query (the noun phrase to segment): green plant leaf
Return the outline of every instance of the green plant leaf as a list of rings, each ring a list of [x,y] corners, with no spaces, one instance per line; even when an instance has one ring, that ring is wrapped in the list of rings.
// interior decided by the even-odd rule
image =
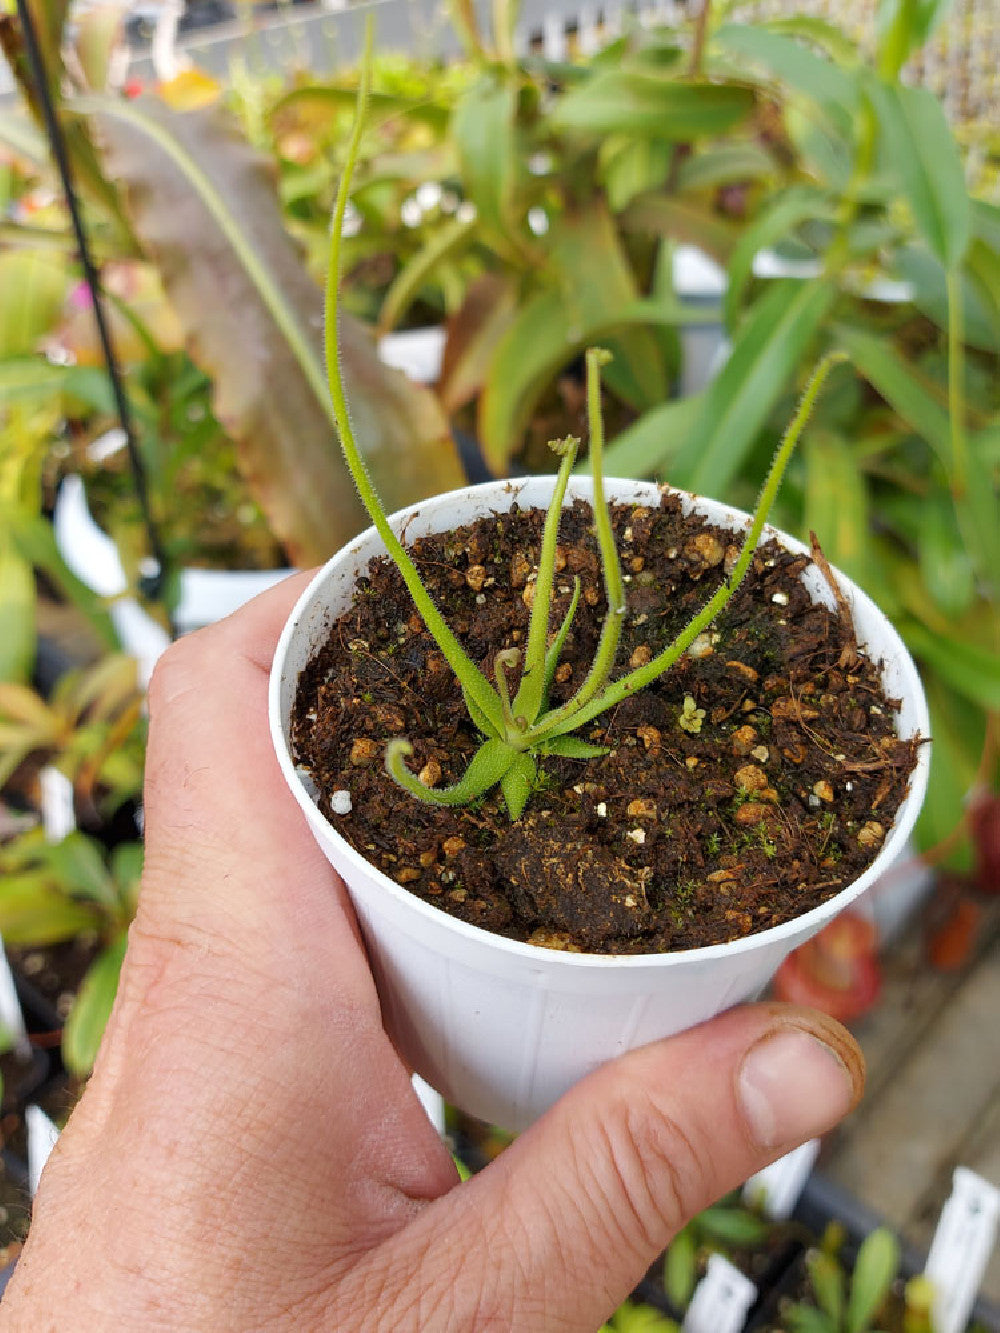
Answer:
[[[63,1032],[62,1057],[69,1071],[79,1077],[85,1077],[92,1069],[114,1002],[127,943],[127,937],[124,933],[99,955],[86,974],[69,1015]]]
[[[829,561],[875,596],[881,606],[886,599],[878,594],[882,579],[872,558],[869,531],[869,500],[865,475],[851,446],[844,437],[836,433],[816,429],[802,446],[806,472],[805,505],[802,532],[807,540],[809,531],[815,531]]]
[[[372,91],[370,97],[370,120],[375,123],[386,118],[402,116],[409,122],[422,123],[437,133],[443,133],[446,129],[452,113],[450,108],[425,99],[409,98],[402,95]],[[286,112],[303,107],[331,107],[353,112],[357,99],[357,88],[330,84],[310,84],[296,88],[277,99],[267,112],[268,119],[273,122],[279,120]]]
[[[671,470],[670,482],[699,493],[722,497],[740,470],[761,428],[804,360],[808,358],[817,332],[832,304],[835,292],[830,282],[824,279],[805,284],[780,280],[756,302],[736,333],[730,358],[707,391],[699,413]]]
[[[951,0],[879,0],[876,15],[876,28],[879,38],[878,69],[884,77],[895,79],[912,53],[924,45],[948,8]]]
[[[112,102],[89,98],[79,105],[95,115],[108,146],[109,169],[127,190],[139,234],[157,260],[166,289],[189,338],[195,358],[215,381],[215,413],[237,442],[240,468],[294,562],[307,565],[326,558],[368,522],[340,456],[322,356],[323,294],[309,277],[283,225],[267,162],[240,137],[233,122],[217,107],[176,114],[156,101]],[[431,393],[380,363],[370,333],[346,317],[342,322],[342,350],[358,436],[364,442],[373,479],[389,510],[461,482],[461,472],[447,425]]]
[[[834,206],[828,194],[812,186],[803,184],[790,187],[776,195],[772,203],[764,205],[753,221],[742,234],[731,255],[728,266],[728,282],[724,300],[726,324],[731,328],[735,327],[746,287],[752,275],[753,260],[759,251],[773,245],[791,232],[801,223],[817,219],[828,221],[834,217]]]
[[[619,222],[625,231],[661,237],[696,245],[723,265],[727,263],[741,233],[734,223],[718,216],[713,207],[697,202],[654,192],[637,198],[620,217]]]
[[[994,295],[1000,296],[1000,286],[994,292],[989,284],[1000,277],[1000,257],[993,255],[982,242],[974,241],[966,256],[966,261],[960,276],[962,336],[965,344],[990,352],[1000,350],[1000,306],[993,304]],[[950,321],[946,273],[939,260],[924,246],[908,246],[897,251],[896,262],[900,276],[914,284],[913,303],[945,333]],[[979,262],[979,269],[974,268],[974,259]]]
[[[758,143],[746,142],[709,147],[685,159],[677,173],[676,188],[681,193],[717,188],[721,185],[766,179],[778,173],[778,165],[773,155]]]
[[[901,624],[900,629],[911,651],[931,665],[939,676],[968,700],[988,709],[1000,709],[1000,656],[983,648],[950,637],[916,622]]]
[[[959,527],[980,579],[985,587],[991,590],[995,600],[1000,589],[1000,501],[995,467],[978,452],[970,452],[966,460],[966,487],[963,493],[954,498]]]
[[[518,100],[516,83],[511,79],[489,77],[482,80],[466,92],[457,105],[451,123],[451,131],[457,148],[466,196],[475,205],[480,222],[500,236],[505,238],[514,226],[513,205],[522,169],[522,156],[517,147],[516,121]]]
[[[632,68],[604,68],[586,83],[569,90],[555,104],[549,118],[556,130],[584,133],[600,140],[611,133],[650,137],[677,142],[726,133],[746,117],[754,105],[754,94],[749,88],[735,84],[687,81],[681,82],[649,70]]]
[[[584,211],[566,214],[554,228],[549,257],[554,286],[537,291],[520,306],[497,342],[479,406],[479,438],[487,463],[495,473],[505,472],[541,392],[583,347],[603,340],[615,350],[614,374],[607,379],[618,394],[639,407],[666,397],[666,375],[662,354],[651,329],[621,327],[628,318],[647,314],[632,309],[637,296],[633,277],[606,207],[594,202]],[[586,284],[579,281],[581,272],[589,275]]]
[[[718,1242],[740,1246],[752,1246],[762,1243],[768,1235],[768,1224],[745,1208],[714,1205],[703,1211],[697,1218],[697,1226],[704,1235]]]
[[[929,89],[886,84],[873,77],[865,81],[866,92],[875,113],[891,160],[899,175],[916,224],[927,244],[946,268],[961,264],[971,237],[972,215],[960,152],[940,101]]]
[[[730,55],[762,65],[786,86],[818,103],[834,120],[840,130],[848,132],[859,101],[858,84],[852,73],[817,54],[796,37],[758,25],[725,24],[715,35],[715,43]]]
[[[859,62],[860,56],[857,41],[837,24],[809,14],[792,14],[787,17],[771,19],[759,25],[771,32],[794,38],[802,38],[811,45],[817,46],[841,65],[852,66]]]
[[[506,770],[500,781],[501,788],[511,820],[516,820],[520,817],[537,781],[537,762],[532,754],[522,751],[515,756],[514,760]]]
[[[62,257],[49,255],[30,250],[8,250],[0,254],[0,290],[4,294],[0,308],[0,359],[23,356],[36,352],[41,339],[53,330],[61,312],[69,281],[67,262]]]
[[[606,450],[605,465],[608,475],[626,477],[649,477],[669,472],[673,458],[682,447],[703,408],[705,390],[685,398],[669,400],[660,406],[649,411],[619,434]],[[583,471],[585,465],[580,465],[577,470]]]
[[[600,148],[600,170],[609,205],[613,213],[620,213],[639,195],[662,186],[669,174],[673,153],[672,147],[665,142],[646,138],[635,138],[622,135],[606,138]]]
[[[819,1310],[809,1306],[799,1304],[788,1307],[784,1314],[784,1319],[788,1333],[840,1333],[838,1326],[834,1325],[826,1314]]]
[[[839,324],[832,329],[832,340],[847,351],[858,371],[915,432],[929,443],[946,469],[951,470],[951,432],[947,413],[925,386],[911,364],[896,351],[895,347],[884,339],[851,326]]]
[[[920,500],[920,517],[917,540],[918,562],[923,583],[936,607],[950,618],[957,618],[971,609],[976,593],[974,567],[962,538],[951,497],[936,491]]]
[[[104,370],[97,367],[56,365],[38,356],[15,356],[0,361],[0,407],[22,401],[30,402],[51,400],[54,395],[63,395],[80,400],[97,411],[111,415],[114,407],[108,378]]]
[[[53,871],[66,892],[76,898],[89,900],[113,914],[118,906],[117,890],[97,843],[80,832],[72,832],[52,847],[48,859]]]
[[[846,1315],[845,1333],[866,1333],[873,1318],[887,1295],[898,1270],[900,1259],[899,1245],[894,1235],[886,1228],[879,1228],[869,1234],[861,1244],[854,1267]]]
[[[477,219],[454,218],[445,225],[413,256],[401,268],[386,293],[379,311],[378,331],[385,334],[399,323],[425,283],[431,280],[437,267],[467,246],[477,227]]]
[[[928,791],[916,825],[915,838],[918,850],[924,851],[937,845],[962,825],[966,817],[965,800],[975,779],[986,731],[985,711],[949,688],[935,671],[925,666],[922,675],[930,712],[932,744]],[[949,868],[958,871],[968,870],[971,862],[970,845],[964,839],[958,852],[947,861]]]
[[[19,110],[5,109],[0,114],[0,142],[4,143],[18,155],[39,167],[47,165],[49,158],[47,143],[44,135],[37,125]]]
[[[844,1276],[838,1261],[832,1256],[818,1250],[809,1254],[806,1259],[806,1265],[809,1276],[819,1307],[827,1316],[835,1328],[839,1329],[843,1315],[844,1301]]]
[[[99,928],[101,919],[91,906],[73,901],[60,889],[50,869],[42,868],[4,876],[0,881],[0,935],[9,944],[16,946],[44,946],[69,940],[82,933]]]
[[[690,1224],[678,1232],[668,1247],[664,1258],[663,1277],[664,1288],[672,1304],[679,1310],[686,1309],[694,1290],[697,1279],[697,1247],[693,1228]]]
[[[539,748],[540,753],[555,755],[567,758],[584,760],[599,757],[608,753],[608,747],[590,743],[573,736],[561,736],[543,743]]]
[[[32,567],[17,551],[11,548],[11,543],[0,538],[0,647],[0,681],[26,681],[30,675],[35,653],[35,586]]]
[[[99,4],[78,14],[75,18],[75,34],[73,46],[88,88],[95,92],[104,92],[107,88],[112,61],[124,38],[123,23],[123,12],[116,4]]]

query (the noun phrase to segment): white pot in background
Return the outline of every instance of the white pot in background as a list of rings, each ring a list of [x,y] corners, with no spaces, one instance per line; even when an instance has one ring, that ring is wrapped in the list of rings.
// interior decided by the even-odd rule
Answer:
[[[620,957],[551,951],[498,936],[449,916],[393,882],[356,852],[317,809],[309,778],[294,765],[289,746],[289,723],[299,675],[327,636],[331,622],[349,607],[357,577],[384,549],[373,528],[343,549],[319,572],[297,604],[280,639],[272,668],[269,705],[272,736],[282,771],[319,844],[348,886],[365,938],[379,990],[386,1026],[404,1057],[447,1100],[471,1114],[514,1131],[528,1125],[584,1074],[624,1051],[691,1026],[760,993],[786,955],[862,894],[898,855],[919,811],[927,783],[929,746],[921,746],[908,793],[873,865],[837,897],[796,919],[735,942],[676,953]],[[902,736],[930,735],[926,705],[916,670],[899,636],[870,599],[845,576],[837,576],[852,611],[859,641],[883,667],[886,693],[903,701],[897,725]],[[495,482],[443,495],[393,515],[392,527],[412,541],[429,532],[448,530],[517,504],[545,507],[552,492],[553,477],[536,477],[515,483]],[[609,499],[658,506],[661,492],[655,484],[608,480]],[[712,501],[686,498],[686,506],[735,531],[745,527],[748,515]],[[802,575],[812,596],[832,606],[831,593],[816,568]],[[573,477],[565,502],[592,496],[590,479]],[[789,550],[808,554],[804,545],[768,528]]]

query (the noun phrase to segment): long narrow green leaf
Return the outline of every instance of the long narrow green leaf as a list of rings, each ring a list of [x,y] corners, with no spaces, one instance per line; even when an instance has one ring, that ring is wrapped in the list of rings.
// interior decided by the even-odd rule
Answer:
[[[724,300],[726,322],[729,327],[735,327],[746,286],[751,277],[753,261],[759,251],[773,245],[791,232],[801,223],[811,220],[831,221],[835,212],[834,204],[827,193],[809,185],[799,185],[780,192],[771,204],[765,204],[755,219],[742,234],[732,253],[728,267],[728,284]]]
[[[939,99],[928,89],[886,84],[873,77],[865,82],[866,93],[874,110],[892,162],[898,172],[916,224],[928,245],[947,268],[961,263],[971,238],[972,214],[960,152]]]
[[[1000,709],[1000,657],[994,652],[951,638],[914,621],[901,624],[900,631],[913,653],[931,665],[939,676],[968,700],[983,707],[995,710]]]
[[[646,413],[636,422],[621,432],[609,446],[604,456],[608,475],[637,478],[660,476],[671,470],[672,460],[682,448],[703,407],[705,390],[690,397],[670,400]],[[583,472],[586,465],[580,464],[577,470]]]
[[[951,434],[947,412],[927,389],[908,362],[885,340],[852,326],[838,324],[832,331],[833,339],[848,352],[859,373],[871,384],[912,429],[929,443],[947,470],[951,464]]]
[[[955,831],[965,819],[965,801],[976,775],[986,733],[986,716],[985,711],[948,687],[932,668],[924,662],[922,672],[930,713],[932,745],[928,790],[915,830],[917,848],[922,851],[937,845]],[[964,839],[955,856],[948,861],[949,869],[968,870],[970,853],[968,844]]]
[[[700,412],[670,473],[672,483],[699,493],[723,496],[743,465],[758,434],[782,393],[788,389],[799,367],[812,356],[815,336],[836,295],[832,284],[823,279],[804,284],[788,281],[778,282],[758,300],[737,333],[730,358],[705,395]]]
[[[805,534],[815,531],[829,560],[873,595],[881,606],[885,600],[876,591],[877,576],[870,548],[868,491],[865,476],[849,443],[844,437],[828,431],[815,430],[805,444],[803,454],[806,466],[805,510],[802,528]]]

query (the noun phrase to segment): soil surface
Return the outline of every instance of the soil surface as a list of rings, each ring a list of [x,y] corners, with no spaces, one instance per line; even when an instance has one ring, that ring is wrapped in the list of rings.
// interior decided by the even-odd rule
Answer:
[[[456,679],[424,626],[391,561],[373,561],[349,612],[333,625],[327,642],[301,676],[293,721],[295,758],[319,784],[322,810],[351,845],[406,889],[458,918],[512,938],[556,948],[613,953],[661,952],[729,941],[791,919],[843,890],[877,854],[907,787],[919,744],[895,736],[896,703],[883,697],[878,664],[858,652],[848,622],[811,601],[799,577],[809,561],[772,543],[759,548],[743,585],[718,621],[664,677],[582,728],[584,739],[609,747],[607,755],[583,761],[549,756],[522,818],[512,824],[497,788],[467,808],[422,804],[399,788],[383,771],[384,744],[394,736],[411,740],[413,771],[441,786],[459,779],[481,738],[468,719]],[[495,653],[525,643],[544,513],[515,509],[462,529],[418,540],[411,549],[424,583],[471,656],[492,682]],[[735,534],[683,515],[676,495],[665,493],[659,508],[615,506],[613,517],[629,603],[614,676],[656,655],[709,597],[739,554]],[[552,627],[562,622],[578,575],[583,593],[555,675],[551,705],[571,697],[593,660],[606,604],[589,504],[579,501],[562,513]],[[332,813],[332,793],[350,793],[350,812]]]

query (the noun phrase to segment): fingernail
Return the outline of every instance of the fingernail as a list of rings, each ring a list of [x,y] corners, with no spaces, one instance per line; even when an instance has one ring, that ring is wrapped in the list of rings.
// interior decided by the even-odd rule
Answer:
[[[796,1144],[827,1131],[846,1114],[855,1100],[855,1084],[847,1065],[833,1049],[811,1034],[800,1029],[785,1027],[771,1033],[751,1048],[745,1057],[738,1079],[739,1098],[752,1135],[759,1146],[769,1149]]]

